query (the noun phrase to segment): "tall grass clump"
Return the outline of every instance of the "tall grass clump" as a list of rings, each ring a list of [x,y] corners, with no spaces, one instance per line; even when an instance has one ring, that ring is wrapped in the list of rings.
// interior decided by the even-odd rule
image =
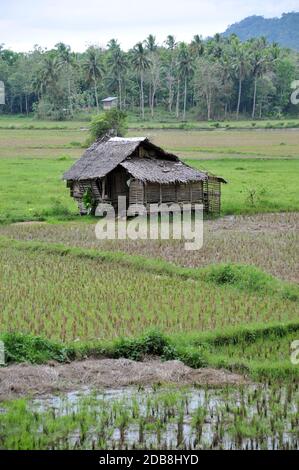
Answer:
[[[74,358],[74,350],[70,347],[68,347],[57,342],[51,341],[43,337],[20,333],[13,332],[11,333],[4,333],[0,335],[0,339],[4,342],[5,348],[5,359],[6,363],[17,363],[28,362],[36,364],[44,363],[50,360],[54,360],[60,362],[65,362],[73,358]]]

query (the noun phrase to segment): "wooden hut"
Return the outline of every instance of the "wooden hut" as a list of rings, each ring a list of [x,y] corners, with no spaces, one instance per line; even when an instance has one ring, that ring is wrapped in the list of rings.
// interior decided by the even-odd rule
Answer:
[[[103,105],[103,109],[106,110],[113,109],[111,108],[116,108],[118,104],[118,98],[116,97],[108,97],[102,100],[101,101]]]
[[[206,213],[219,214],[221,199],[221,183],[226,183],[224,179],[193,168],[184,163],[175,155],[167,152],[152,143],[146,138],[125,138],[113,137],[100,140],[91,145],[77,162],[62,176],[70,189],[71,195],[77,202],[81,214],[87,213],[83,203],[84,194],[90,193],[93,209],[101,202],[109,202],[117,209],[118,196],[126,196],[127,206],[134,204],[144,205],[148,209],[151,203],[177,203],[181,206],[185,204],[203,203]]]

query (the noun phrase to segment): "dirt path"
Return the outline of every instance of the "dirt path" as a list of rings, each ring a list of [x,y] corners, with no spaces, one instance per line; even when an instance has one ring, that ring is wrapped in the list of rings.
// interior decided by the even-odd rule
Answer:
[[[91,359],[82,361],[75,361],[69,364],[61,364],[53,363],[39,366],[26,364],[13,365],[0,369],[0,400],[10,399],[30,395],[34,396],[58,392],[65,392],[75,390],[85,387],[96,388],[136,385],[148,385],[156,383],[187,385],[198,385],[221,386],[228,384],[237,385],[248,383],[247,379],[243,376],[226,371],[208,368],[198,369],[191,369],[179,361],[169,361],[163,362],[153,359],[142,362],[137,362],[126,359],[102,359],[98,360]]]

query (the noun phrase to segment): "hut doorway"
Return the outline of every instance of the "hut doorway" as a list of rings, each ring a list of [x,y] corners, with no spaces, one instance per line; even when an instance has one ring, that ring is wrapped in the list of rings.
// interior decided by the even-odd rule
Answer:
[[[108,198],[111,202],[114,207],[117,207],[118,201],[118,196],[122,196],[126,197],[126,203],[128,207],[129,201],[129,187],[127,183],[129,177],[126,171],[123,168],[119,167],[107,175],[107,194]]]

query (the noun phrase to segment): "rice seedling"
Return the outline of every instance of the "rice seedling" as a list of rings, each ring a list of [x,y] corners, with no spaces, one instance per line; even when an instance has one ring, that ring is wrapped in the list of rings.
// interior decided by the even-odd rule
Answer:
[[[29,333],[63,341],[102,339],[110,339],[122,336],[133,336],[152,327],[158,328],[163,332],[172,333],[213,330],[241,324],[294,321],[298,318],[298,303],[278,295],[273,295],[272,290],[263,294],[236,288],[232,286],[212,284],[200,278],[189,279],[175,274],[175,269],[172,275],[162,271],[158,273],[115,262],[104,262],[99,259],[85,258],[83,263],[81,256],[62,256],[63,252],[45,252],[41,249],[20,250],[7,246],[1,249],[1,259],[0,274],[1,278],[0,293],[2,309],[0,320],[0,331]]]
[[[243,216],[224,219],[220,221],[207,220],[204,224],[204,233],[203,248],[195,253],[183,249],[183,243],[177,240],[149,240],[145,241],[141,240],[96,240],[94,223],[73,222],[54,224],[33,224],[0,226],[0,234],[14,239],[52,243],[62,243],[68,246],[87,248],[96,248],[103,251],[121,251],[131,255],[142,255],[147,257],[163,259],[182,266],[197,267],[220,263],[238,263],[257,266],[279,278],[299,282],[298,237],[299,217],[297,213],[287,213],[283,214],[261,214],[253,216]]]
[[[259,386],[252,386],[244,388],[206,389],[148,389],[142,392],[131,389],[121,389],[116,393],[112,390],[97,394],[88,392],[83,395],[76,395],[33,400],[18,400],[1,404],[2,417],[0,425],[0,449],[147,449],[274,449],[298,449],[299,443],[299,394],[298,384],[291,384],[287,387],[269,383],[263,387]]]

